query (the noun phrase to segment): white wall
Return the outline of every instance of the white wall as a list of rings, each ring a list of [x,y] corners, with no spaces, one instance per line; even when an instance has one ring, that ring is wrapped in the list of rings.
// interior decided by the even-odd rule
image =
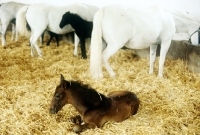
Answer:
[[[70,4],[79,2],[80,3],[86,3],[91,4],[96,6],[101,7],[108,5],[116,4],[120,4],[136,8],[145,8],[158,4],[171,7],[177,9],[187,12],[199,18],[198,20],[200,20],[200,0],[0,0],[0,3],[11,1],[13,1],[30,4],[43,2],[52,4],[56,6],[62,6],[66,4]]]

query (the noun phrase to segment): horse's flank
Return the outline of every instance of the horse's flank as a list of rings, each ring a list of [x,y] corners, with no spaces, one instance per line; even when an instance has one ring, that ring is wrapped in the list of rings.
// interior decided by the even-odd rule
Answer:
[[[172,14],[166,11],[159,7],[151,8],[143,11],[139,11],[134,9],[121,6],[108,6],[101,9],[96,13],[93,22],[93,27],[91,43],[90,66],[91,73],[94,78],[101,78],[103,77],[101,68],[103,63],[109,73],[111,77],[115,77],[115,74],[108,62],[108,59],[114,54],[121,48],[125,45],[127,47],[131,49],[142,49],[146,48],[150,46],[150,66],[149,73],[152,74],[153,72],[153,67],[156,55],[157,44],[161,44],[161,51],[158,76],[161,77],[163,76],[163,68],[166,54],[171,43],[171,39],[172,39],[175,33],[175,26]],[[102,37],[107,44],[107,48],[101,53],[102,47]]]

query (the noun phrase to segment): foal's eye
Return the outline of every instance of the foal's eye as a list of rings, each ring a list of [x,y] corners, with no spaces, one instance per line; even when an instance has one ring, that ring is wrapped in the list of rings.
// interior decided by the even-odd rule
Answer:
[[[59,99],[60,95],[58,94],[56,94],[55,97],[57,99]]]

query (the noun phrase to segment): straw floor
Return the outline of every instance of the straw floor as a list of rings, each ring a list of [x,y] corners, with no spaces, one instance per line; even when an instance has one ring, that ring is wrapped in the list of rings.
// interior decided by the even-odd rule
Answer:
[[[129,50],[121,50],[111,57],[110,63],[116,73],[116,78],[110,78],[107,71],[103,68],[104,79],[96,80],[91,78],[89,72],[89,56],[87,60],[80,59],[80,51],[78,57],[73,56],[74,45],[61,42],[59,47],[56,47],[56,43],[52,42],[48,48],[46,45],[39,45],[43,52],[43,59],[30,56],[30,49],[27,38],[20,37],[18,42],[10,41],[10,32],[7,36],[7,44],[6,48],[0,48],[0,134],[5,135],[31,135],[35,134],[54,135],[59,135],[76,134],[72,132],[73,124],[68,120],[70,117],[78,114],[76,110],[70,105],[66,105],[61,111],[54,115],[49,113],[49,105],[56,87],[60,82],[60,73],[64,75],[66,80],[79,80],[86,84],[88,84],[102,94],[106,94],[111,91],[120,90],[128,90],[136,93],[141,101],[140,107],[137,114],[122,122],[108,122],[101,128],[89,129],[82,132],[81,135],[182,135],[194,135],[200,134],[200,74],[190,72],[185,64],[182,60],[174,60],[166,59],[164,70],[164,78],[157,78],[158,68],[158,62],[159,58],[157,58],[154,68],[154,74],[148,75],[149,65],[149,58],[137,58],[133,57],[133,51]]]

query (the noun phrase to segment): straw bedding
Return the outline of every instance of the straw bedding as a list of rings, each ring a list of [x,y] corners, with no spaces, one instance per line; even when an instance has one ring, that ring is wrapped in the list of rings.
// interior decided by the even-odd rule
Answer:
[[[43,52],[43,59],[34,58],[30,56],[30,48],[28,45],[28,39],[21,37],[19,41],[15,42],[9,41],[10,37],[10,32],[7,36],[8,43],[6,48],[0,48],[0,133],[3,135],[10,134],[21,135],[29,134],[31,135],[36,134],[57,135],[76,134],[72,132],[73,124],[68,119],[73,116],[78,114],[72,105],[67,105],[57,114],[53,115],[49,113],[49,107],[55,88],[60,83],[60,73],[64,75],[66,80],[79,80],[86,84],[88,84],[102,94],[106,94],[111,91],[120,90],[128,90],[136,93],[141,101],[140,107],[137,114],[122,122],[107,122],[102,128],[88,129],[81,133],[84,135],[120,135],[124,134],[129,135],[155,135],[160,134],[164,135],[168,134],[172,135],[189,134],[189,135],[200,134],[200,74],[191,73],[185,64],[182,60],[174,60],[166,59],[164,70],[164,78],[157,78],[158,68],[158,62],[159,58],[157,58],[154,68],[154,74],[148,75],[149,65],[149,58],[140,58],[134,57],[132,50],[121,50],[111,57],[110,61],[111,65],[116,73],[116,78],[110,78],[107,71],[103,68],[104,79],[99,80],[91,79],[89,72],[89,59],[85,60],[80,58],[80,51],[78,57],[73,56],[74,45],[61,42],[59,47],[56,47],[56,43],[53,43],[48,47],[44,45],[39,45]]]

